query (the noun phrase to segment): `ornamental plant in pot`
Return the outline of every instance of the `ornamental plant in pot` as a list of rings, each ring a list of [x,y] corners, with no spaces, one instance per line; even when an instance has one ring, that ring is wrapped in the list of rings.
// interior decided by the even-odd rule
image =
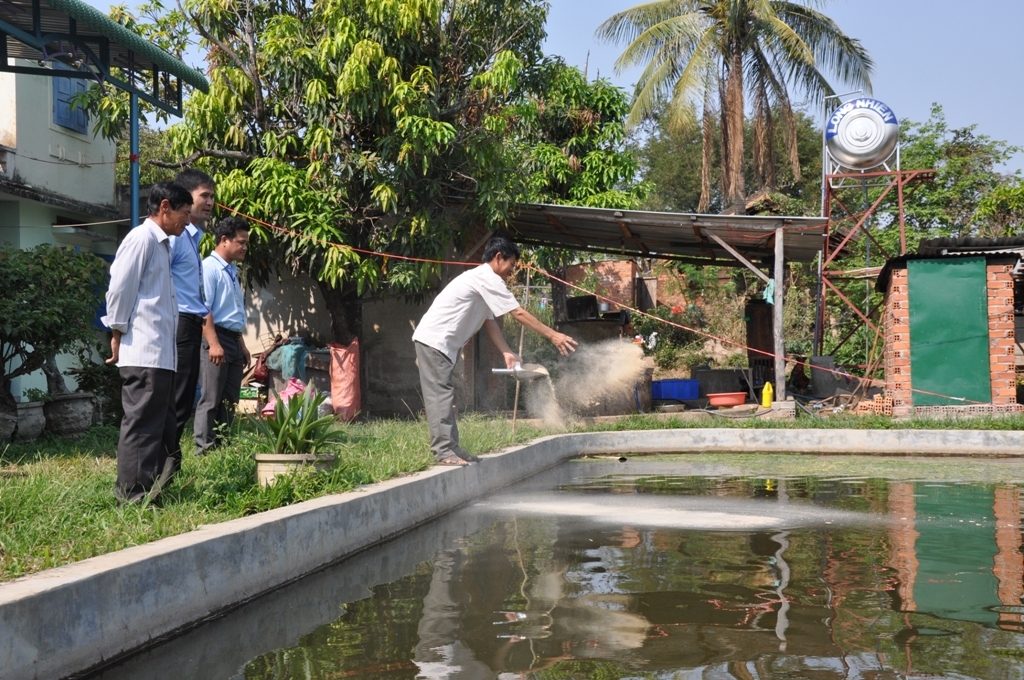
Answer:
[[[264,445],[268,445],[272,452],[256,454],[257,480],[261,486],[269,486],[277,476],[291,473],[310,465],[321,471],[333,466],[338,451],[345,446],[346,435],[333,415],[320,416],[319,408],[327,399],[326,395],[317,392],[310,385],[305,391],[286,400],[277,397],[273,414],[262,419],[249,415],[249,420],[257,432],[255,440]]]
[[[43,368],[48,358],[75,349],[95,339],[93,323],[106,281],[106,264],[94,255],[67,250],[48,245],[42,245],[30,250],[8,249],[0,250],[0,340],[0,414],[17,417],[18,409],[12,391],[12,380]]]

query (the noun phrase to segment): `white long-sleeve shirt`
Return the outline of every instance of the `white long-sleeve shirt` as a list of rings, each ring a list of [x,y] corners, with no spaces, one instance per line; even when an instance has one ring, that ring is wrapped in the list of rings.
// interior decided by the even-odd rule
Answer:
[[[176,336],[178,316],[178,305],[170,270],[171,252],[167,234],[152,220],[146,219],[140,226],[131,230],[117,250],[111,269],[111,280],[106,297],[107,313],[102,320],[105,325],[122,333],[117,366],[147,367],[176,370],[177,364]]]

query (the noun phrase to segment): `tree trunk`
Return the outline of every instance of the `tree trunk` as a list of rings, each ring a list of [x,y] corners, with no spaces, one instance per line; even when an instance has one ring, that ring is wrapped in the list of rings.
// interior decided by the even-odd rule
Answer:
[[[714,124],[710,93],[706,89],[702,120],[702,156],[701,179],[701,192],[697,210],[701,213],[707,212],[710,206],[711,196],[711,165],[713,156]]]
[[[317,281],[318,285],[331,318],[332,340],[346,345],[350,343],[353,338],[361,336],[362,327],[361,302],[354,286],[349,286],[339,289],[324,281]]]
[[[42,368],[47,384],[47,388],[50,395],[60,395],[69,393],[67,386],[56,362],[56,358],[55,354],[48,354]]]
[[[743,159],[744,153],[743,127],[744,121],[743,68],[741,48],[736,44],[728,68],[726,83],[726,95],[723,108],[723,117],[728,133],[723,139],[723,172],[726,176],[725,184],[726,194],[723,198],[723,205],[735,214],[741,213],[743,209],[745,190]]]

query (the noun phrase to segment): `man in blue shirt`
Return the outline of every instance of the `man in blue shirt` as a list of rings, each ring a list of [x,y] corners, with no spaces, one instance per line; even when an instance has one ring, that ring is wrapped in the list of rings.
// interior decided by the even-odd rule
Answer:
[[[204,300],[202,269],[199,245],[205,225],[214,206],[215,182],[209,175],[197,169],[187,169],[178,174],[175,182],[189,191],[193,199],[189,222],[181,236],[171,238],[171,271],[178,302],[177,351],[174,404],[176,423],[176,446],[172,454],[176,471],[180,468],[181,458],[180,440],[193,409],[200,368],[200,359],[203,324],[210,311]]]
[[[219,430],[231,424],[238,401],[243,373],[252,358],[241,337],[246,323],[243,294],[235,262],[243,261],[248,249],[248,225],[242,218],[229,217],[220,221],[214,231],[216,248],[203,262],[203,278],[206,301],[211,311],[204,326],[200,368],[201,399],[196,409],[194,424],[195,442],[200,453],[204,453],[220,443]]]

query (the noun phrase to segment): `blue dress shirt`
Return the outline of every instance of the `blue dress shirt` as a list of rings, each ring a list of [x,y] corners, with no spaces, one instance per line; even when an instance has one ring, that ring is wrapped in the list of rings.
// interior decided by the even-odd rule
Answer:
[[[210,312],[203,297],[203,278],[201,260],[198,247],[203,232],[190,223],[180,237],[169,236],[171,251],[171,272],[177,296],[179,313],[192,314],[204,317]]]
[[[203,277],[206,299],[210,307],[215,325],[239,333],[244,331],[246,321],[243,294],[238,278],[237,269],[234,264],[227,263],[215,250],[203,262]]]

